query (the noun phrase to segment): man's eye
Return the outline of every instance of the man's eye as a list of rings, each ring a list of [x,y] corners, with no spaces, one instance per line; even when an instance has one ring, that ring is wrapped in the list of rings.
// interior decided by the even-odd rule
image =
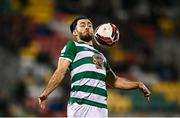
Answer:
[[[80,25],[80,27],[84,27],[86,25],[81,24],[83,25]]]

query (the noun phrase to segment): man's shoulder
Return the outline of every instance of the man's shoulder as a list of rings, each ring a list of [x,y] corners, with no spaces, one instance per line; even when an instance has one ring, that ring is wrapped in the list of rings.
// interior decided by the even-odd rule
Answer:
[[[67,47],[74,47],[75,46],[75,42],[71,40],[69,40],[66,44]]]
[[[68,39],[67,44],[71,43],[70,44],[75,42],[73,40],[69,40]]]

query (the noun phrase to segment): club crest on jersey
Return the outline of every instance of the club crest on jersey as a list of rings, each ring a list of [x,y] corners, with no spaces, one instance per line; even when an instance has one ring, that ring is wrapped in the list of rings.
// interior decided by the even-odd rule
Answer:
[[[104,61],[101,55],[97,54],[96,54],[92,56],[93,62],[95,64],[97,69],[103,69],[104,65]]]

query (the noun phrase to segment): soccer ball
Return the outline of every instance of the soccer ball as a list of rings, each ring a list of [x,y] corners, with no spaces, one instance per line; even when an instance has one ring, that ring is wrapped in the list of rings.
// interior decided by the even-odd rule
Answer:
[[[102,24],[96,28],[94,36],[95,41],[98,45],[105,46],[111,46],[116,43],[119,39],[119,36],[120,34],[118,29],[114,24],[110,23],[105,23],[103,24]]]

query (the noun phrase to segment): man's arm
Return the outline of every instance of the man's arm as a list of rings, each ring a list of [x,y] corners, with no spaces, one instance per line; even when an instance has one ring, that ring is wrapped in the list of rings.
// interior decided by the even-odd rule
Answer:
[[[45,107],[45,101],[49,94],[54,90],[55,90],[55,87],[56,89],[64,77],[65,74],[70,64],[71,63],[67,60],[63,59],[59,59],[57,68],[52,76],[49,81],[47,85],[42,93],[39,98],[39,103],[41,108],[44,109]]]
[[[147,87],[141,82],[131,81],[123,77],[121,77],[117,76],[112,70],[108,73],[108,75],[110,78],[111,79],[107,79],[107,81],[108,85],[109,85],[115,88],[123,89],[127,90],[132,89],[140,89],[144,94],[144,95],[147,99],[148,101],[149,99],[149,97],[151,93]]]

